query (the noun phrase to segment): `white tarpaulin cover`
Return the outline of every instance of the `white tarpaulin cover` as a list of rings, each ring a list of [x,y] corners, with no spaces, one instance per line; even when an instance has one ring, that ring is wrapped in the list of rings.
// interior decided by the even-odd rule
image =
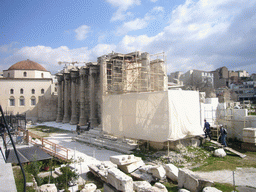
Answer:
[[[124,94],[120,95],[111,95],[103,97],[103,112],[102,117],[103,123],[103,131],[116,136],[160,142],[164,142],[168,140],[176,140],[181,139],[187,136],[200,135],[203,133],[200,123],[199,92],[194,91],[170,90],[169,91],[157,92]]]

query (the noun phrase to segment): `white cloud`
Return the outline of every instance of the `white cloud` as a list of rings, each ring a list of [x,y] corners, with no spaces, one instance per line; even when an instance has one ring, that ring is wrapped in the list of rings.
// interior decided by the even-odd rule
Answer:
[[[150,19],[150,17],[145,17],[141,19],[139,18],[135,18],[137,19],[127,22],[125,22],[122,26],[118,28],[116,34],[119,35],[124,35],[130,31],[134,31],[145,28],[145,26],[146,28]]]
[[[153,10],[154,11],[160,12],[164,12],[164,8],[160,6],[156,6],[158,7],[154,7]]]
[[[256,33],[255,29],[256,13],[255,15],[256,2],[249,1],[243,2],[236,0],[222,0],[212,1],[200,0],[196,2],[188,0],[185,3],[175,8],[171,14],[169,24],[158,34],[152,37],[146,35],[136,36],[125,36],[119,44],[123,51],[131,51],[138,50],[147,51],[151,53],[155,53],[164,51],[167,56],[167,62],[169,65],[169,72],[177,70],[184,71],[191,69],[213,70],[222,66],[226,66],[230,69],[245,68],[251,68],[251,71],[256,72],[254,68],[256,65],[256,59],[253,46],[256,44]]]
[[[19,43],[17,42],[11,42],[13,43],[2,45],[0,47],[0,53],[7,53],[12,52],[14,48],[13,47]]]
[[[83,25],[74,30],[76,34],[76,39],[78,40],[82,40],[86,39],[88,32],[89,34],[90,28],[90,27],[86,25]]]
[[[136,5],[140,5],[141,3],[141,1],[139,0],[124,0],[126,1],[118,0],[105,0],[112,5],[112,6],[117,7],[117,11],[114,14],[111,19],[111,21],[124,20],[127,16],[131,15],[131,12],[126,12],[128,9]]]
[[[70,49],[65,46],[54,48],[42,46],[28,47],[24,47],[15,52],[11,57],[5,59],[2,63],[9,67],[10,65],[22,60],[29,59],[33,60],[41,64],[45,64],[46,69],[53,71],[62,68],[57,65],[58,60],[65,61],[96,61],[97,57],[112,52],[112,51],[126,53],[138,50],[145,51],[152,53],[166,52],[168,66],[168,72],[179,71],[185,72],[190,69],[214,70],[219,67],[225,66],[232,70],[243,69],[256,73],[256,58],[255,54],[256,36],[256,12],[255,14],[256,5],[256,1],[246,0],[242,1],[238,0],[219,0],[211,1],[201,0],[194,2],[188,0],[183,4],[175,8],[170,14],[170,19],[167,26],[155,36],[141,35],[137,36],[125,35],[120,42],[116,44],[99,44],[90,49],[83,47],[76,49]],[[127,27],[128,21],[121,26],[127,31],[136,30],[147,25],[148,20],[143,21],[145,18],[137,19],[130,21],[131,25]],[[11,50],[3,48],[2,50]],[[151,15],[150,19],[154,18]],[[140,22],[141,26],[138,26]]]
[[[116,32],[117,35],[126,35],[128,32],[146,28],[151,20],[154,20],[158,13],[160,13],[164,11],[164,8],[159,6],[160,7],[155,7],[147,13],[145,14],[144,18],[137,18],[131,21],[125,22],[119,27],[118,28]]]
[[[152,2],[157,2],[159,0],[149,0]]]

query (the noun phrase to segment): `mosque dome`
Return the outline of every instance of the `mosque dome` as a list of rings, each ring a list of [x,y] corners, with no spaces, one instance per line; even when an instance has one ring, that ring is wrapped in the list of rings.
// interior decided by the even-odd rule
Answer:
[[[44,67],[36,62],[32,61],[28,59],[27,60],[21,61],[16,63],[11,66],[8,70],[32,70],[47,71]]]

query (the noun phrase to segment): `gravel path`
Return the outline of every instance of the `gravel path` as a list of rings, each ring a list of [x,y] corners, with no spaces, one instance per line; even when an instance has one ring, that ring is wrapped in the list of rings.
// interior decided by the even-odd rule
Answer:
[[[256,168],[237,168],[234,172],[235,181],[235,185],[238,186],[248,186],[256,188]],[[233,184],[233,171],[225,170],[219,170],[221,171],[203,172],[194,172],[197,174],[201,177],[214,181],[214,182],[225,183]]]

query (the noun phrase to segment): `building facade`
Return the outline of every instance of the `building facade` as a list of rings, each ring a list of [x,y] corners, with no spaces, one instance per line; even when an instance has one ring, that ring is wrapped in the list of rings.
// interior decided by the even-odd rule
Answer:
[[[2,107],[5,112],[13,115],[26,113],[27,119],[34,121],[48,119],[48,117],[53,116],[53,118],[50,118],[52,121],[54,117],[53,114],[50,115],[43,112],[46,110],[47,103],[52,99],[52,95],[54,95],[54,85],[52,82],[52,77],[50,72],[46,70],[43,66],[35,62],[29,60],[25,60],[17,63],[13,65],[8,69],[3,71],[3,75],[0,79],[0,85],[1,89],[0,96],[0,103]]]
[[[208,87],[213,87],[214,85],[214,76],[212,72],[203,71],[199,70],[189,70],[181,76],[181,80],[182,80],[184,85],[187,87],[190,87],[201,90],[199,89],[203,88]]]

